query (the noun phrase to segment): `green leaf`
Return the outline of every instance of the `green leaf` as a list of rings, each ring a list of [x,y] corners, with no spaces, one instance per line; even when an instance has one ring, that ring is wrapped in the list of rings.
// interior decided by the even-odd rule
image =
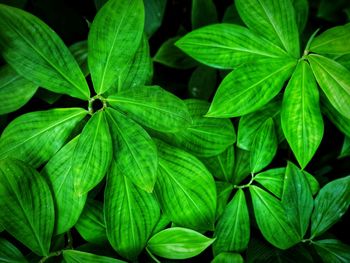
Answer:
[[[236,148],[235,151],[235,160],[234,169],[232,177],[232,183],[236,185],[237,185],[247,177],[250,173],[250,155],[251,155],[249,151],[241,150],[243,149]]]
[[[243,22],[239,16],[238,12],[235,5],[234,4],[230,4],[226,9],[223,17],[222,20],[223,23],[229,23],[244,26],[244,24]]]
[[[167,2],[167,0],[144,0],[145,10],[145,26],[144,30],[148,38],[150,38],[158,29],[161,25],[163,18]]]
[[[350,262],[350,247],[347,245],[337,240],[333,239],[324,239],[326,240],[321,240],[315,241],[312,243],[317,252],[325,263],[345,263]]]
[[[311,215],[313,208],[313,199],[309,184],[305,176],[302,171],[298,169],[295,165],[290,162],[289,161],[285,172],[283,192],[282,199],[282,203],[285,209],[286,214],[288,221],[292,223],[297,231],[301,240],[304,236],[308,228]]]
[[[157,233],[161,231],[167,227],[169,224],[170,226],[171,221],[162,213],[161,212],[160,217],[156,225],[153,229],[151,236],[152,236]]]
[[[27,163],[35,167],[39,166],[48,160],[62,147],[73,130],[77,125],[86,115],[87,111],[81,108],[63,108],[61,109],[55,109],[28,113],[21,116],[12,121],[6,128],[2,134],[0,140],[0,158],[11,157],[22,160]]]
[[[337,56],[335,59],[337,62],[341,64],[350,71],[350,53],[346,54],[340,56]]]
[[[319,55],[312,54],[308,56],[310,64],[317,81],[319,85],[334,108],[345,117],[350,118],[350,71],[343,66],[337,62],[333,60]]]
[[[290,80],[284,93],[281,115],[282,126],[284,134],[301,168],[305,168],[316,152],[322,140],[324,128],[320,107],[318,89],[313,75],[311,69],[306,61],[301,61],[298,64]]]
[[[74,188],[78,195],[82,195],[85,194],[94,188],[104,177],[111,163],[113,153],[112,140],[104,111],[98,111],[90,119],[85,126],[78,140],[72,159],[72,175],[74,178]]]
[[[334,224],[338,221],[347,210],[350,204],[350,176],[349,176],[334,180],[323,187],[320,191],[315,200],[315,207],[311,219],[311,236],[314,237],[319,236],[327,230]]]
[[[274,123],[272,118],[268,118],[262,125],[258,130],[255,135],[251,148],[250,163],[250,168],[252,173],[258,172],[264,168],[269,164],[270,164],[274,157],[277,151],[278,143],[276,135]]]
[[[216,187],[217,197],[216,216],[216,220],[221,216],[225,209],[233,189],[233,185],[227,182],[215,181]]]
[[[18,263],[26,263],[28,262],[21,252],[21,251],[16,248],[12,243],[7,240],[3,238],[0,238],[0,258],[1,262]]]
[[[244,261],[241,255],[237,253],[233,253],[223,252],[219,254],[210,262],[213,263],[244,263]]]
[[[350,37],[350,23],[342,26],[337,26],[329,29],[313,39],[310,46],[310,51],[321,54],[329,54],[340,55],[350,53],[350,48],[348,44],[346,44]]]
[[[163,43],[153,58],[154,61],[164,65],[170,67],[178,69],[189,69],[195,67],[198,63],[194,60],[192,59],[188,56],[176,46],[175,47],[175,42],[176,42],[181,38],[179,37],[175,37],[169,39]]]
[[[343,158],[344,157],[350,156],[350,138],[349,136],[345,136],[343,144],[340,155],[339,154],[339,158]]]
[[[87,60],[88,58],[88,45],[87,41],[83,40],[85,41],[80,41],[75,43],[69,47],[69,49],[75,59],[78,63],[85,77],[89,75],[90,73]]]
[[[81,236],[87,241],[94,244],[104,244],[107,240],[106,229],[103,211],[103,203],[90,199],[88,199],[86,204],[82,213],[79,218],[79,219],[75,225],[75,227]]]
[[[191,123],[191,118],[184,102],[182,101],[174,95],[158,86],[145,86],[139,89],[133,89],[124,91],[112,96],[108,97],[107,102],[113,107],[124,111],[132,118],[140,124],[158,131],[171,132],[179,131],[187,126]]]
[[[293,6],[295,11],[296,21],[299,31],[299,33],[302,33],[307,23],[309,12],[309,5],[308,0],[291,0],[291,2]]]
[[[237,0],[235,2],[237,10],[241,18],[250,29],[258,34],[260,34],[265,38],[275,44],[287,51],[290,55],[298,59],[300,54],[299,45],[299,34],[297,26],[295,12],[291,1],[271,0],[260,1],[258,0]]]
[[[22,10],[0,4],[0,25],[2,29],[0,35],[0,50],[3,57],[18,73],[34,83],[38,86],[44,87],[53,92],[62,93],[81,99],[88,99],[90,95],[88,86],[78,64],[73,57],[69,50],[55,32],[44,23],[36,17]]]
[[[193,257],[198,255],[201,253],[209,246],[213,243],[215,239],[209,238],[193,230],[179,227],[175,227],[166,229],[152,236],[147,245],[147,250],[154,254],[165,258],[172,259],[185,259]]]
[[[233,251],[238,252],[243,251],[247,248],[250,236],[250,223],[247,204],[244,193],[242,189],[238,189],[233,198],[226,207],[222,215],[218,220],[214,234],[216,238],[215,242],[213,243],[213,247],[214,255],[218,255],[222,252],[228,252]]]
[[[15,111],[20,108],[24,105],[29,101],[36,91],[38,87],[33,83],[24,78],[20,75],[15,72],[11,67],[6,65],[0,68],[0,95],[1,99],[0,110],[0,115],[6,114]]]
[[[135,185],[148,192],[152,192],[156,180],[157,170],[157,164],[158,160],[156,146],[146,131],[136,123],[118,111],[108,108],[106,111],[107,113],[109,125],[110,126],[114,149],[119,149],[115,153],[113,162],[118,168],[120,173],[129,178]]]
[[[51,189],[55,206],[55,234],[61,234],[66,232],[76,224],[83,209],[86,201],[86,195],[79,196],[74,190],[74,178],[71,171],[73,154],[78,141],[78,137],[76,137],[67,144],[52,157],[42,170],[41,174],[46,178]]]
[[[280,59],[265,59],[254,63],[244,64],[226,76],[224,80],[221,83],[215,95],[207,116],[225,118],[235,117],[247,114],[257,110],[266,104],[278,94],[282,88],[285,81],[289,78],[296,63],[296,60]]]
[[[88,63],[94,87],[97,94],[101,94],[108,90],[115,82],[119,73],[128,61],[132,59],[138,47],[142,37],[144,25],[144,8],[142,0],[130,0],[124,1],[114,0],[110,0],[101,8],[94,19],[89,32],[88,41],[89,50],[88,55]]]
[[[182,150],[168,145],[158,140],[156,141],[158,148],[159,160],[157,181],[155,187],[156,194],[164,215],[168,217],[173,223],[183,226],[201,230],[213,229],[213,225],[215,217],[216,201],[216,192],[214,180],[212,176],[201,162],[193,156]]]
[[[176,46],[198,61],[206,65],[217,68],[228,69],[234,68],[244,63],[256,61],[257,59],[266,58],[271,58],[286,57],[287,55],[282,49],[267,41],[260,37],[260,36],[241,26],[230,24],[215,24],[195,30],[189,33],[176,42]]]
[[[283,207],[280,201],[275,198],[260,188],[256,186],[250,186],[249,188],[252,198],[253,205],[256,221],[261,232],[265,239],[270,243],[276,247],[283,250],[291,247],[300,241],[299,236],[295,229],[290,223],[287,218]]]
[[[94,254],[89,253],[76,250],[63,250],[63,257],[66,263],[85,263],[89,262],[100,263],[125,263],[125,261],[120,260],[109,257],[96,255]]]
[[[195,98],[200,99],[207,100],[210,98],[214,91],[216,87],[217,79],[217,72],[215,69],[205,66],[201,65],[196,68],[193,72],[189,81],[188,88],[188,90],[189,96]]]
[[[212,0],[192,0],[191,15],[191,19],[192,29],[196,29],[207,25],[217,23],[218,21],[218,17],[216,7]]]
[[[50,190],[44,178],[34,169],[22,162],[14,159],[5,159],[0,161],[0,209],[2,216],[0,219],[2,225],[6,226],[6,231],[8,232],[35,253],[41,256],[48,256],[54,225],[54,206]]]
[[[144,191],[137,187],[125,176],[121,172],[118,166],[113,164],[110,174],[107,177],[107,183],[105,193],[105,201],[104,212],[108,239],[115,250],[124,257],[130,260],[134,260],[146,245],[148,239],[158,221],[160,214],[160,210],[157,202],[153,195]]]

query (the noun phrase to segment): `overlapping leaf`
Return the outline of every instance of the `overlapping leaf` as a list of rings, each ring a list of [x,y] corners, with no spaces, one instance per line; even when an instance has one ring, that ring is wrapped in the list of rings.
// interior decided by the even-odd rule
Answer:
[[[0,238],[0,258],[2,262],[21,263],[26,263],[28,262],[23,255],[20,250],[7,240],[3,238]]]
[[[125,261],[119,260],[114,258],[103,256],[101,256],[89,253],[76,250],[64,250],[62,254],[65,261],[65,262],[70,263],[84,263],[88,262],[101,263],[125,263]]]
[[[345,263],[350,261],[350,247],[347,245],[337,240],[333,239],[326,239],[324,240],[319,240],[313,243],[317,253],[321,256],[322,260],[326,263]]]

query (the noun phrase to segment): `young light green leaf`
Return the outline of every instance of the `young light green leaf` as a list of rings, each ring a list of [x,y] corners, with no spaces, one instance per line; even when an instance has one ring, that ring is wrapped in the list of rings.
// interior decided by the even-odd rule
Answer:
[[[8,159],[0,160],[0,210],[2,214],[0,221],[2,225],[6,226],[6,231],[38,255],[43,256],[48,256],[54,225],[54,205],[50,190],[44,178],[35,170],[21,161],[6,158]]]
[[[81,108],[63,108],[61,109],[55,109],[28,113],[21,116],[12,121],[6,128],[2,134],[0,140],[0,158],[11,157],[22,160],[27,163],[35,167],[39,166],[48,160],[62,147],[73,130],[77,125],[86,115],[87,111]]]
[[[107,233],[108,240],[117,252],[124,257],[130,260],[136,259],[138,255],[144,248],[150,235],[160,216],[160,210],[157,202],[153,195],[144,191],[137,187],[125,176],[120,171],[118,166],[114,163],[107,177],[107,183],[105,193],[104,206],[104,210]]]
[[[235,2],[237,10],[241,18],[250,29],[260,35],[287,51],[292,57],[299,58],[300,53],[299,46],[299,34],[296,22],[295,12],[291,1],[271,0],[259,1],[261,0],[237,0]]]
[[[198,61],[204,64],[215,68],[232,69],[244,63],[256,61],[257,59],[266,58],[286,57],[288,55],[280,48],[260,37],[260,36],[241,26],[230,24],[215,24],[195,30],[189,33],[176,42],[176,46]]]
[[[73,57],[69,50],[55,32],[44,23],[36,17],[22,10],[4,5],[0,5],[0,25],[2,29],[0,35],[0,50],[3,57],[18,73],[39,86],[44,87],[53,92],[62,93],[81,99],[88,99],[90,95],[88,86],[78,64]]]
[[[252,198],[253,205],[255,217],[259,228],[262,234],[267,241],[276,247],[283,250],[291,247],[297,243],[301,240],[293,225],[291,225],[287,218],[283,207],[280,201],[265,191],[260,188],[256,186],[251,186],[249,188]]]
[[[56,153],[44,167],[41,172],[41,173],[47,180],[53,196],[55,207],[55,227],[54,232],[58,235],[66,232],[75,225],[84,207],[86,200],[86,195],[79,196],[74,190],[74,178],[71,172],[73,154],[78,140],[78,136],[72,140]]]
[[[143,1],[145,6],[145,26],[144,31],[148,38],[150,38],[158,29],[161,25],[167,2],[167,0],[145,0],[147,1]]]
[[[7,240],[3,238],[0,238],[0,258],[1,262],[18,263],[26,263],[28,262],[19,249],[12,244],[12,243]]]
[[[276,135],[274,123],[272,118],[268,118],[257,131],[251,147],[250,164],[250,168],[252,173],[256,173],[263,169],[272,161],[277,151],[278,143]]]
[[[24,78],[13,70],[10,66],[7,65],[0,68],[0,95],[1,99],[0,110],[0,115],[6,114],[14,111],[18,109],[27,103],[31,98],[37,90],[38,86]]]
[[[191,118],[184,102],[182,101],[174,95],[158,86],[145,86],[139,89],[130,89],[108,97],[107,102],[113,107],[126,112],[129,116],[142,125],[158,131],[169,132],[175,132],[183,129],[191,124]]]
[[[192,29],[196,29],[207,25],[217,23],[218,21],[218,17],[216,7],[212,0],[192,0],[191,17],[191,19]]]
[[[313,208],[313,199],[309,184],[305,176],[302,171],[289,161],[285,172],[284,183],[282,198],[282,205],[284,206],[285,212],[289,222],[293,224],[299,235],[300,239],[303,238],[308,228],[311,215]]]
[[[116,0],[109,0],[98,12],[91,26],[88,38],[88,44],[89,48],[88,57],[88,63],[95,90],[97,94],[101,94],[108,90],[115,82],[120,71],[122,71],[126,63],[131,60],[139,46],[142,36],[144,25],[144,6],[142,0],[128,0],[124,1]]]
[[[120,173],[124,176],[128,177],[135,185],[148,192],[152,192],[156,180],[158,159],[156,147],[151,138],[145,130],[133,121],[117,111],[110,108],[106,110],[111,131],[114,149],[117,149],[112,162],[118,167]]]
[[[89,75],[90,73],[87,62],[88,54],[88,46],[87,41],[79,41],[70,46],[69,49],[75,59],[78,63],[85,77]]]
[[[193,156],[182,150],[168,145],[156,139],[159,156],[158,175],[155,189],[157,197],[163,212],[170,220],[176,224],[183,226],[201,230],[213,229],[213,225],[215,217],[216,201],[216,192],[215,183],[212,176],[201,162]]]
[[[325,263],[345,263],[350,262],[350,246],[346,245],[339,241],[334,239],[324,239],[326,240],[321,240],[315,241],[312,243],[316,251]]]
[[[87,200],[87,201],[83,211],[79,218],[79,219],[75,225],[75,227],[81,236],[87,241],[94,244],[104,244],[107,240],[106,229],[103,211],[103,203],[91,199]]]
[[[331,59],[316,54],[312,54],[308,56],[308,57],[312,70],[319,85],[334,108],[345,117],[350,118],[350,71],[343,66],[337,62]]]
[[[189,81],[188,88],[188,92],[190,97],[196,98],[198,99],[209,100],[216,87],[217,79],[217,72],[215,69],[202,65],[196,68],[193,72]]]
[[[233,189],[233,185],[227,182],[215,181],[216,187],[217,197],[216,216],[216,220],[221,216],[225,209],[228,202],[228,200],[231,194]]]
[[[291,0],[291,2],[293,6],[295,11],[296,20],[297,26],[298,24],[299,33],[302,33],[305,27],[308,20],[309,9],[309,5],[308,0]]]
[[[244,261],[241,255],[237,253],[235,253],[223,252],[219,254],[210,262],[213,263],[244,263]]]
[[[324,128],[323,121],[320,108],[318,88],[310,67],[306,61],[300,61],[297,66],[290,80],[284,93],[281,114],[282,129],[287,140],[301,168],[305,168],[314,155],[322,140]]]
[[[255,111],[263,106],[275,97],[281,90],[285,81],[290,77],[297,61],[288,59],[266,59],[257,62],[245,64],[228,74],[221,83],[215,95],[210,108],[206,116],[211,117],[216,117],[225,118],[241,116]]]
[[[347,210],[350,204],[350,176],[348,176],[343,178],[337,179],[325,185],[320,191],[315,200],[315,207],[311,219],[311,234],[312,238],[320,235],[330,228],[334,223],[336,223]]]
[[[247,151],[237,148],[236,147],[235,152],[235,161],[233,173],[232,178],[232,183],[236,185],[237,185],[247,177],[250,173],[250,157],[251,153]]]
[[[100,263],[127,263],[124,261],[120,260],[109,257],[96,255],[91,253],[84,252],[76,250],[63,250],[62,254],[64,259],[66,263],[85,263],[89,262]]]
[[[254,177],[254,181],[256,181],[273,194],[278,198],[281,198],[282,196],[284,181],[285,172],[286,168],[275,168],[259,173]]]
[[[213,243],[215,239],[209,238],[193,230],[185,228],[177,227],[166,229],[152,236],[147,245],[147,250],[156,255],[159,256],[170,259],[185,259],[190,258],[196,256],[201,253],[209,246]]]
[[[243,190],[239,189],[235,194],[233,198],[226,207],[222,215],[218,220],[214,234],[216,238],[215,242],[213,243],[213,247],[214,255],[218,255],[222,252],[228,252],[233,251],[238,252],[243,251],[247,248],[250,236],[250,223],[247,204]]]
[[[350,23],[342,26],[337,26],[329,29],[313,39],[310,46],[310,51],[321,54],[325,54],[340,55],[350,53],[350,48],[348,44],[346,44],[350,37]]]
[[[82,195],[85,194],[94,188],[104,177],[111,163],[113,152],[112,141],[107,120],[104,111],[98,111],[90,119],[85,126],[78,140],[72,159],[72,167],[71,171],[74,179],[74,188],[78,195]]]

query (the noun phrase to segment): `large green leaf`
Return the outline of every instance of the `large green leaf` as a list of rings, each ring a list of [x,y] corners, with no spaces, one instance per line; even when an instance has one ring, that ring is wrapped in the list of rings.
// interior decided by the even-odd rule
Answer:
[[[99,263],[125,263],[125,261],[124,261],[109,257],[96,255],[91,253],[84,252],[76,250],[64,250],[62,254],[64,259],[64,262],[69,263],[86,263],[90,262]]]
[[[28,102],[34,94],[38,87],[33,83],[24,78],[13,70],[10,66],[7,65],[0,68],[0,95],[1,99],[0,110],[0,115],[12,112],[18,109]]]
[[[159,156],[158,175],[155,187],[157,197],[163,212],[171,221],[181,226],[204,230],[213,229],[213,225],[215,217],[216,201],[216,192],[215,183],[212,176],[201,162],[193,156],[182,150],[168,145],[158,140],[157,142]]]
[[[282,203],[285,209],[286,214],[288,221],[292,223],[297,231],[301,239],[303,238],[308,228],[311,215],[313,208],[313,199],[309,184],[305,176],[302,171],[297,168],[294,164],[288,162],[288,164],[285,172],[283,192],[282,199]]]
[[[159,131],[168,132],[174,132],[183,129],[191,123],[191,118],[184,102],[182,101],[174,95],[158,86],[145,86],[138,89],[133,89],[124,91],[112,96],[108,97],[107,102],[113,107],[124,111],[132,118],[136,121],[145,126]]]
[[[85,194],[91,190],[102,180],[106,173],[111,162],[113,153],[112,140],[104,111],[98,111],[90,119],[85,126],[78,140],[72,159],[72,167],[71,171],[74,179],[74,188],[78,195],[82,195]]]
[[[21,116],[12,121],[6,128],[2,134],[0,140],[0,158],[11,157],[22,160],[30,164],[36,168],[51,158],[64,144],[74,128],[86,115],[87,111],[81,108],[66,108],[64,109],[55,109],[28,113]]]
[[[260,108],[274,98],[281,90],[285,81],[289,78],[296,63],[296,60],[286,59],[266,59],[259,61],[245,64],[235,70],[225,77],[225,78],[220,85],[215,95],[207,116],[212,117],[220,117],[222,118],[235,117],[247,114]]]
[[[143,33],[144,21],[144,8],[142,0],[128,0],[124,1],[116,0],[110,0],[101,8],[94,19],[89,33],[88,40],[89,51],[88,54],[88,62],[94,87],[97,94],[105,93],[115,82],[119,73],[125,65],[134,55],[139,45]]]
[[[103,211],[103,203],[91,199],[87,200],[87,201],[83,211],[79,218],[79,219],[75,225],[75,227],[81,236],[87,241],[91,243],[99,245],[105,243],[107,240],[106,229]]]
[[[324,240],[319,240],[312,243],[317,252],[320,256],[322,259],[324,263],[345,263],[350,262],[350,246],[346,245],[339,241],[334,239],[326,239]]]
[[[265,40],[258,35],[241,26],[230,24],[215,24],[195,30],[189,33],[176,42],[176,46],[195,59],[204,64],[212,67],[232,69],[244,63],[255,61],[262,58],[269,58],[286,57],[287,55],[281,48]]]
[[[313,72],[319,85],[323,91],[330,102],[337,111],[346,117],[350,119],[350,71],[343,66],[337,62],[333,60],[319,55],[311,54],[308,58]]]
[[[166,229],[152,236],[147,245],[147,250],[154,254],[165,258],[172,259],[185,259],[193,257],[199,254],[205,250],[209,246],[213,243],[215,239],[209,238],[193,230],[179,227],[175,227]]]
[[[86,195],[79,196],[74,190],[74,178],[71,171],[73,153],[79,139],[76,137],[67,144],[51,158],[49,162],[44,167],[41,172],[41,173],[47,180],[51,189],[55,206],[55,234],[61,234],[67,231],[75,225],[84,207],[86,199]]]
[[[321,54],[325,54],[340,55],[350,53],[350,47],[347,43],[350,37],[350,23],[342,26],[337,26],[327,30],[318,36],[313,39],[310,46],[310,51]]]
[[[192,29],[196,29],[210,24],[216,23],[218,22],[218,18],[217,11],[215,5],[212,0],[192,0],[191,15],[191,19]]]
[[[289,222],[284,210],[283,206],[280,201],[271,195],[260,188],[256,186],[250,186],[250,191],[252,199],[256,221],[261,232],[265,239],[269,242],[276,247],[280,249],[286,249],[291,247],[297,243],[301,240],[293,225]]]
[[[340,219],[342,215],[346,212],[350,204],[350,176],[348,176],[343,178],[337,179],[325,185],[320,191],[315,200],[315,207],[311,219],[311,237],[319,236],[327,230]]]
[[[115,151],[113,163],[118,167],[119,172],[123,175],[128,177],[135,185],[148,192],[152,192],[156,180],[157,170],[157,164],[158,160],[156,146],[146,131],[136,123],[121,113],[112,109],[107,109],[108,120],[111,131],[113,144]]]
[[[242,189],[239,189],[236,193],[233,198],[226,207],[222,215],[218,220],[214,234],[216,239],[213,245],[214,256],[222,252],[231,252],[233,251],[237,252],[244,251],[247,247],[249,241],[250,235],[250,225],[249,218],[248,209],[244,193]]]
[[[291,0],[293,6],[295,11],[296,20],[297,26],[298,24],[299,33],[302,33],[307,23],[309,11],[309,5],[308,0]]]
[[[1,262],[16,263],[26,263],[28,262],[19,249],[12,244],[12,243],[5,239],[1,238],[0,239],[0,258]]]
[[[258,0],[236,0],[235,2],[238,13],[244,22],[249,28],[287,51],[291,55],[296,58],[298,58],[300,53],[299,46],[299,34],[296,22],[295,12],[291,1],[287,0],[266,0],[262,1]]]
[[[18,73],[39,86],[44,87],[54,92],[67,94],[74,97],[82,99],[88,99],[90,95],[88,86],[78,64],[73,57],[69,50],[55,32],[40,20],[34,16],[22,10],[0,4],[0,25],[2,29],[0,33],[0,50],[3,57]]]
[[[219,254],[210,262],[213,263],[244,263],[244,261],[241,255],[237,253],[235,253],[223,252]]]
[[[324,127],[320,108],[318,88],[310,67],[306,61],[301,61],[298,64],[290,80],[284,93],[281,115],[282,126],[284,134],[301,168],[305,168],[314,155],[322,140]]]
[[[105,192],[104,211],[108,240],[117,252],[124,257],[130,260],[134,260],[146,245],[148,239],[151,234],[154,227],[157,223],[160,215],[160,211],[158,203],[152,194],[148,193],[137,187],[125,176],[121,172],[115,163],[107,177],[107,183]]]
[[[50,244],[54,226],[54,206],[50,190],[44,178],[35,170],[21,161],[9,158],[0,161],[0,210],[2,215],[0,219],[1,224],[5,226],[7,231],[19,241],[29,248],[35,253],[41,256],[45,256],[49,254]]]

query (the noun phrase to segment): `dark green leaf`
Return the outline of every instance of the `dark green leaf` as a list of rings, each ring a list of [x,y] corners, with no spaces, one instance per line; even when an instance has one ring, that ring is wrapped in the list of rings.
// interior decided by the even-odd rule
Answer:
[[[207,25],[217,23],[218,21],[216,7],[212,0],[192,0],[191,16],[192,28],[192,29],[196,29]]]
[[[227,204],[230,196],[233,189],[233,185],[229,183],[225,182],[217,181],[215,182],[216,186],[217,198],[216,215],[216,219],[217,219],[221,216],[224,211]]]
[[[145,12],[145,26],[144,30],[149,39],[155,32],[156,32],[161,25],[163,18],[167,1],[168,0],[144,0]]]
[[[120,260],[108,257],[102,256],[97,255],[85,252],[74,250],[64,250],[62,254],[64,259],[66,263],[86,263],[90,262],[99,263],[125,263],[125,261]]]
[[[350,262],[350,248],[348,245],[344,244],[337,240],[333,239],[324,239],[326,240],[321,240],[313,242],[314,247],[316,251],[321,257],[324,263],[346,263]]]
[[[88,61],[87,63],[88,55],[88,46],[87,41],[79,41],[81,42],[77,42],[70,46],[69,49],[75,59],[78,63],[85,77],[89,75],[90,73],[88,66]]]
[[[308,20],[309,10],[309,5],[308,0],[291,0],[293,6],[295,11],[296,20],[297,26],[298,24],[299,33],[302,33],[306,25]]]
[[[217,72],[215,69],[205,66],[201,65],[194,70],[191,76],[188,86],[188,90],[189,96],[195,98],[200,99],[207,100],[210,98],[216,87],[217,77]]]
[[[349,136],[345,136],[343,144],[340,155],[339,154],[339,158],[343,158],[344,157],[350,156],[350,138]]]
[[[350,53],[349,53],[347,54],[346,54],[339,56],[338,56],[334,59],[345,67],[350,71]]]
[[[244,263],[244,261],[241,255],[237,253],[233,253],[223,252],[219,254],[210,262],[213,263]]]
[[[16,248],[12,243],[5,239],[1,238],[0,239],[0,260],[1,262],[18,263],[26,263],[28,262],[21,252],[21,251]]]
[[[236,147],[235,152],[235,160],[234,169],[232,177],[232,183],[236,185],[237,185],[247,177],[250,173],[250,155],[251,155],[249,151],[242,150]]]

